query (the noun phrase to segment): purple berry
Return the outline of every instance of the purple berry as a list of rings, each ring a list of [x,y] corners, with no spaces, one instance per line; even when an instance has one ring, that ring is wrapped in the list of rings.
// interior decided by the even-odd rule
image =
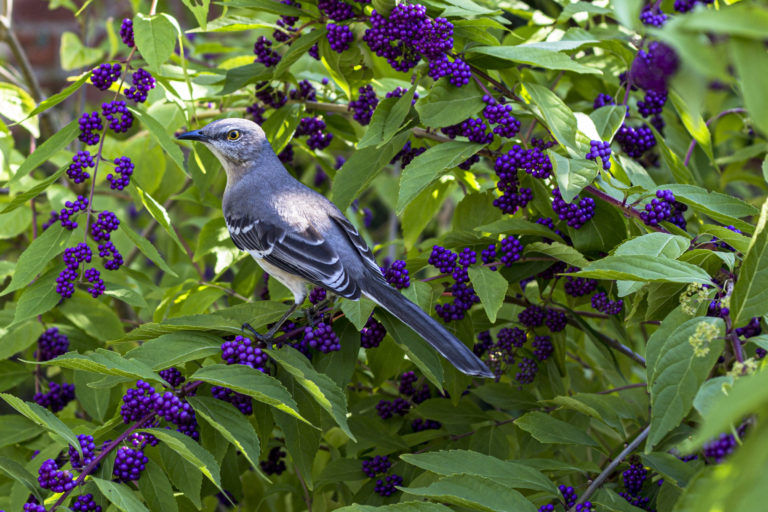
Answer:
[[[159,372],[159,376],[167,382],[173,387],[177,387],[181,385],[185,380],[185,378],[179,370],[175,367],[171,367],[166,369]]]
[[[84,469],[87,466],[95,459],[95,452],[96,448],[92,436],[81,434],[77,436],[82,452],[82,459],[76,448],[69,444],[68,450],[71,466],[72,464],[73,469],[80,470]]]
[[[521,384],[527,384],[532,383],[535,378],[538,368],[534,360],[523,356],[522,361],[518,363],[519,372],[516,374],[515,379]]]
[[[151,74],[142,68],[138,68],[132,76],[132,80],[133,86],[125,90],[124,95],[137,103],[142,103],[146,101],[148,92],[155,87],[156,82],[155,81]]]
[[[394,474],[388,476],[383,480],[379,479],[376,483],[374,491],[381,496],[386,497],[390,496],[397,491],[396,486],[402,485],[403,479],[401,476]]]
[[[252,399],[250,396],[236,392],[229,388],[216,386],[211,387],[212,395],[216,398],[231,403],[244,415],[251,415],[253,412]]]
[[[536,336],[532,344],[534,349],[534,356],[540,361],[545,361],[554,352],[554,348],[552,344],[550,336]]]
[[[573,203],[567,203],[563,200],[559,188],[554,188],[552,192],[553,198],[552,206],[553,210],[561,221],[565,221],[571,228],[578,229],[594,216],[595,204],[593,198],[580,198],[576,196]]]
[[[599,93],[593,103],[593,107],[595,110],[601,107],[608,105],[615,105],[614,99],[609,95],[603,93]]]
[[[304,335],[304,341],[312,348],[314,348],[324,353],[335,351],[341,350],[340,341],[330,325],[320,322],[313,328],[309,326],[305,328]]]
[[[384,270],[384,277],[388,283],[398,289],[408,288],[410,285],[409,273],[404,260],[395,260],[390,267]]]
[[[451,273],[455,267],[458,256],[457,254],[439,245],[434,245],[427,262],[437,268],[442,273]]]
[[[122,22],[120,30],[120,35],[123,42],[129,47],[135,47],[134,37],[133,24],[131,18],[125,18]]]
[[[102,103],[102,114],[107,121],[110,129],[117,133],[124,133],[132,126],[134,119],[132,114],[128,109],[124,101],[114,101],[110,102]]]
[[[536,305],[531,305],[518,314],[518,319],[520,323],[529,328],[537,327],[543,325],[546,315],[546,310]]]
[[[68,471],[64,471],[60,470],[55,460],[49,458],[40,466],[38,473],[38,484],[44,489],[48,489],[55,493],[70,492],[74,487],[74,482],[73,475]]]
[[[93,70],[90,80],[94,86],[101,90],[108,90],[112,84],[119,79],[122,70],[120,64],[116,63],[112,65],[105,63],[94,69]]]
[[[418,432],[428,430],[437,430],[442,428],[442,424],[437,421],[426,419],[428,420],[422,420],[420,417],[412,421],[411,426],[414,432]]]
[[[283,473],[286,469],[286,465],[283,459],[287,454],[279,447],[273,447],[269,453],[266,461],[261,461],[260,465],[265,474],[270,475],[274,474],[279,475]]]
[[[88,151],[78,151],[74,157],[66,172],[68,177],[75,183],[77,184],[81,183],[90,178],[90,174],[83,168],[92,168],[96,166],[93,158]]]
[[[381,342],[385,337],[387,332],[383,325],[370,316],[365,325],[361,331],[361,346],[364,348],[373,348],[378,347]]]
[[[501,241],[501,255],[500,260],[504,265],[508,267],[521,258],[523,250],[523,245],[517,237],[512,236],[508,236]]]
[[[592,307],[597,310],[605,314],[612,315],[616,315],[621,312],[623,305],[623,300],[621,299],[614,301],[609,300],[605,292],[598,292],[591,298]]]
[[[326,25],[327,32],[326,36],[329,42],[331,49],[338,53],[341,53],[347,50],[350,46],[354,39],[354,36],[349,26],[345,25],[337,25],[333,23],[330,23]]]
[[[592,140],[590,143],[590,151],[586,154],[585,158],[593,160],[601,159],[603,170],[610,170],[611,165],[610,160],[611,151],[609,142],[604,142],[597,140]]]
[[[38,350],[35,354],[39,361],[47,361],[52,359],[67,352],[69,345],[69,340],[67,336],[59,332],[59,328],[51,327],[41,334],[37,341]]]
[[[268,358],[261,348],[255,346],[250,338],[238,335],[231,341],[225,341],[221,346],[222,353],[220,357],[229,365],[236,364],[240,364],[258,369],[265,373],[265,368]]]
[[[67,404],[75,398],[75,386],[64,382],[60,385],[52,381],[49,385],[49,389],[48,393],[43,393],[39,392],[34,395],[33,400],[38,404],[49,409],[53,412],[58,412],[64,408]]]
[[[357,99],[350,102],[349,108],[354,111],[353,118],[362,125],[367,125],[370,121],[373,113],[378,103],[378,99],[371,85],[367,85],[358,89],[359,95]]]
[[[71,506],[72,510],[76,512],[102,512],[102,507],[96,504],[93,494],[85,494],[78,497],[76,499]]]
[[[119,482],[126,482],[139,480],[141,473],[145,468],[145,466],[148,462],[148,459],[141,450],[136,450],[123,446],[117,448],[113,469],[113,475]]]
[[[362,471],[370,478],[374,478],[377,474],[388,472],[392,465],[387,456],[383,456],[376,455],[372,459],[362,461]]]
[[[258,62],[267,67],[271,67],[276,66],[281,59],[281,56],[275,51],[271,49],[272,41],[263,36],[259,36],[255,42],[253,51],[256,56],[255,62]]]
[[[87,145],[93,145],[98,143],[100,139],[100,133],[103,129],[102,120],[98,112],[89,113],[83,113],[79,120],[80,133],[78,137],[80,141]]]
[[[567,321],[565,313],[559,310],[547,309],[546,312],[545,324],[549,329],[553,333],[559,332],[565,329],[567,324]]]

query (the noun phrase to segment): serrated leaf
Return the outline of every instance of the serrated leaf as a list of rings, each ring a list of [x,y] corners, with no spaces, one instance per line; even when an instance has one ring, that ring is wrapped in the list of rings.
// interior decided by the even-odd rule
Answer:
[[[525,414],[519,418],[514,422],[516,426],[527,432],[538,441],[545,444],[569,444],[599,447],[599,444],[582,430],[552,416],[538,411],[533,411]]]
[[[473,81],[463,87],[458,88],[449,83],[447,79],[442,78],[431,87],[428,95],[418,100],[415,107],[423,124],[435,128],[439,128],[456,124],[474,115],[484,108],[485,104],[482,100],[484,93]]]
[[[495,323],[497,315],[503,304],[509,284],[504,277],[497,272],[493,271],[488,268],[480,266],[472,266],[468,268],[468,274],[473,287],[477,293],[489,319],[493,323]]]
[[[571,246],[558,242],[553,242],[548,244],[543,242],[533,242],[525,246],[524,254],[533,253],[545,254],[564,262],[571,266],[582,268],[589,264],[588,260],[576,249]]]
[[[348,412],[345,394],[329,377],[316,371],[311,365],[305,356],[293,348],[288,346],[276,350],[267,350],[268,355],[283,369],[293,376],[294,378],[308,393],[334,420],[348,437],[355,443],[356,439],[349,428],[346,417]]]
[[[158,202],[148,193],[136,185],[136,189],[142,202],[150,214],[163,228],[177,245],[183,254],[186,254],[186,250],[179,238],[171,222],[171,220],[165,207]]]
[[[161,14],[148,16],[138,12],[133,18],[134,36],[136,47],[150,68],[156,70],[169,59],[172,54],[176,44],[177,31],[171,22]]]
[[[581,74],[602,74],[599,69],[581,64],[566,54],[534,43],[532,44],[522,44],[514,46],[486,46],[471,48],[467,51],[468,55],[475,53],[493,57],[497,59],[548,69],[570,71]]]
[[[553,92],[543,86],[531,83],[523,83],[525,91],[530,95],[532,101],[538,108],[540,117],[544,120],[545,124],[551,132],[553,137],[562,145],[572,151],[578,153],[576,145],[577,123],[573,113],[569,107]]]
[[[59,311],[64,314],[70,322],[96,340],[116,339],[122,336],[124,332],[121,321],[113,309],[103,302],[81,291],[77,291],[74,295],[59,306]]]
[[[362,330],[375,307],[375,303],[364,297],[359,300],[346,300],[341,303],[341,309],[347,319],[354,325],[357,330]]]
[[[415,92],[415,85],[412,88],[400,97],[385,98],[379,102],[374,111],[367,129],[365,133],[357,145],[358,150],[371,146],[375,146],[379,147],[389,141],[401,127],[411,107],[411,101]]]
[[[646,234],[629,240],[623,243],[615,249],[614,255],[660,256],[672,259],[676,259],[682,255],[690,246],[690,242],[688,238],[681,236],[658,232]],[[618,297],[623,297],[635,292],[642,288],[643,283],[634,281],[617,281]]]
[[[236,409],[233,405],[223,401],[206,397],[187,397],[188,401],[198,414],[244,455],[255,471],[261,474],[259,463],[260,445],[258,436],[252,425],[240,411]]]
[[[387,312],[382,311],[376,315],[384,325],[389,335],[391,335],[397,345],[403,350],[422,372],[427,379],[440,389],[442,389],[443,376],[443,369],[438,354],[421,337],[395,317]]]
[[[663,187],[672,191],[677,200],[725,224],[735,224],[739,229],[751,231],[751,226],[739,219],[743,217],[757,215],[761,212],[753,206],[736,197],[718,192],[712,192],[700,187],[692,185],[672,184]]]
[[[70,144],[77,136],[79,132],[79,122],[75,119],[58,131],[45,141],[22,162],[9,182],[11,185],[15,183],[45,162],[52,156]]]
[[[698,389],[707,377],[722,351],[723,341],[719,339],[711,340],[708,353],[702,357],[695,354],[693,346],[689,343],[689,339],[694,333],[699,323],[708,323],[716,327],[722,333],[724,329],[724,322],[721,318],[695,317],[680,325],[665,339],[658,352],[654,367],[651,371],[649,385],[651,397],[651,417],[650,430],[645,451],[650,452],[651,448],[660,442],[667,433],[678,425],[689,412]]]
[[[570,203],[586,186],[590,185],[598,173],[597,167],[594,162],[584,159],[573,159],[565,157],[551,150],[546,153],[549,155],[557,181],[558,187],[561,192],[563,200]]]
[[[306,421],[299,412],[296,402],[283,385],[276,379],[258,370],[242,365],[228,365],[217,364],[200,368],[188,380],[201,380],[217,386],[228,387],[235,391],[250,396],[256,400],[266,404],[295,417],[302,421]]]
[[[400,188],[396,212],[400,215],[408,204],[432,183],[447,171],[452,169],[482,149],[485,145],[476,143],[459,141],[451,141],[432,146],[423,153],[414,158],[403,170],[400,181]]]
[[[157,142],[181,171],[185,171],[184,164],[184,156],[179,146],[169,134],[166,128],[146,111],[143,107],[128,108],[147,128]]]
[[[226,96],[250,84],[266,80],[272,77],[272,70],[260,63],[252,63],[247,65],[234,68],[227,70],[222,88],[215,94],[219,96]]]
[[[571,275],[599,279],[622,279],[631,281],[693,283],[709,284],[712,280],[707,273],[697,266],[684,262],[662,257],[624,255],[626,256],[610,256],[592,262],[580,271]]]
[[[520,493],[488,478],[470,475],[461,475],[443,478],[426,487],[416,488],[410,487],[402,488],[403,493],[434,499],[438,501],[462,507],[490,512],[536,512],[537,508]]]
[[[768,312],[768,230],[766,226],[768,219],[768,199],[763,204],[760,216],[743,261],[738,280],[734,286],[731,298],[731,314],[735,326],[741,326],[749,322],[752,317],[762,316]]]
[[[19,257],[10,283],[0,294],[2,296],[26,286],[42,271],[49,261],[60,254],[68,245],[72,232],[62,228],[59,222],[47,229],[26,248]]]
[[[36,477],[31,474],[25,467],[9,457],[0,456],[0,473],[3,473],[10,478],[24,485],[30,492],[34,494],[38,501],[42,501],[42,497],[40,493],[40,487]]]
[[[126,353],[124,357],[140,361],[149,366],[155,371],[169,367],[183,364],[189,361],[200,360],[220,353],[222,341],[220,337],[198,332],[180,332],[165,334],[145,342],[140,346]]]
[[[154,246],[151,241],[146,238],[142,237],[132,229],[126,223],[122,225],[121,230],[136,246],[142,254],[143,254],[162,270],[173,277],[178,277],[178,274],[171,269]]]
[[[273,79],[278,79],[289,70],[291,65],[308,52],[311,47],[322,37],[326,34],[326,28],[318,29],[302,34],[299,38],[292,42],[288,51],[282,57],[274,69]]]
[[[551,497],[558,497],[557,487],[539,471],[524,464],[503,460],[474,451],[464,450],[444,450],[417,454],[401,454],[400,458],[407,463],[443,476],[466,474],[484,477],[515,489],[527,489],[540,491]]]
[[[176,431],[168,429],[152,428],[139,430],[154,435],[161,442],[173,450],[196,468],[218,488],[223,492],[220,479],[220,468],[212,454],[188,436]]]
[[[2,214],[12,211],[25,204],[29,200],[36,197],[62,176],[68,168],[68,166],[64,166],[59,169],[53,174],[32,187],[28,190],[17,195],[8,203],[5,206],[0,212]]]
[[[29,420],[62,439],[66,443],[75,447],[82,456],[82,454],[79,442],[74,434],[59,418],[49,411],[41,406],[35,403],[26,402],[12,395],[5,393],[0,393],[0,397],[9,405]]]
[[[365,190],[379,173],[402,148],[410,135],[410,131],[404,131],[394,137],[391,141],[381,148],[370,147],[355,151],[336,174],[331,187],[331,199],[342,211],[346,210],[356,197]]]
[[[141,502],[134,492],[128,486],[118,483],[90,476],[90,480],[95,483],[102,495],[120,510],[124,512],[150,512]]]
[[[610,142],[625,120],[626,106],[608,105],[592,111],[589,116],[594,123],[601,140]]]
[[[24,289],[17,303],[13,323],[10,325],[15,325],[35,316],[40,315],[50,310],[60,302],[61,297],[56,291],[56,280],[58,276],[58,271],[52,270]]]
[[[705,233],[714,235],[719,240],[723,241],[742,254],[746,254],[749,248],[751,238],[739,233],[737,233],[725,227],[709,224],[702,224],[699,233],[700,235]]]
[[[565,242],[559,235],[543,225],[521,219],[513,218],[504,218],[489,224],[483,225],[475,228],[476,231],[482,232],[486,232],[494,234],[515,234],[541,236],[560,242]]]
[[[110,375],[165,384],[164,380],[147,365],[139,360],[129,359],[116,352],[106,350],[98,347],[94,352],[87,354],[80,354],[76,352],[69,352],[51,360],[39,363],[46,366],[56,366],[106,375]]]
[[[138,483],[141,494],[150,509],[165,512],[178,512],[178,505],[174,497],[173,489],[168,478],[158,464],[150,460],[147,464],[142,478],[139,479]]]

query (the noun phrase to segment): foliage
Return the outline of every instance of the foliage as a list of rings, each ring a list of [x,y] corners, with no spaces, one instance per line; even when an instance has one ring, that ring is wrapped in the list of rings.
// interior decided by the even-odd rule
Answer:
[[[768,9],[761,2],[659,1],[644,7],[640,0],[515,2],[423,0],[418,4],[333,0],[183,0],[186,11],[134,1],[135,15],[122,21],[100,19],[99,2],[50,1],[107,35],[91,48],[69,31],[61,39],[61,66],[72,73],[70,86],[44,100],[34,84],[1,83],[0,188],[0,302],[0,507],[6,510],[286,510],[745,511],[762,509],[768,439],[760,417],[768,405],[763,367],[768,340],[761,332],[767,311],[768,107],[766,100]],[[244,322],[262,333],[283,314],[291,294],[231,243],[220,209],[225,177],[208,149],[174,140],[176,134],[226,116],[244,116],[260,123],[279,156],[295,176],[333,200],[361,231],[393,285],[439,319],[493,369],[497,379],[469,378],[438,357],[416,334],[366,300],[325,302],[320,291],[311,293],[313,326],[298,312],[269,345],[249,339]]]

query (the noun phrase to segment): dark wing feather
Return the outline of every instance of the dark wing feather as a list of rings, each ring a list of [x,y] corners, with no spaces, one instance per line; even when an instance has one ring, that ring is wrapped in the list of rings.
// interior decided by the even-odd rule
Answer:
[[[379,266],[375,259],[372,251],[362,237],[357,229],[344,215],[339,212],[335,212],[331,217],[344,233],[357,251],[365,265],[371,270],[374,276],[384,279]]]
[[[226,222],[231,237],[237,247],[250,253],[257,258],[262,258],[267,262],[291,274],[299,276],[313,284],[327,289],[342,297],[353,299],[359,298],[361,292],[357,284],[351,279],[335,250],[327,243],[316,229],[311,226],[302,232],[259,221],[253,221],[246,217],[227,217]]]

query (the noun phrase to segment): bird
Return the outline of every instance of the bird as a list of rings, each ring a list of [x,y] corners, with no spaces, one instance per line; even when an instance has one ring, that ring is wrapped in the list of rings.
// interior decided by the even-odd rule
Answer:
[[[294,178],[286,169],[275,153],[262,128],[250,120],[238,118],[224,118],[212,122],[201,128],[180,134],[177,139],[201,142],[218,158],[228,178],[221,203],[226,225],[234,245],[251,255],[264,271],[287,287],[294,296],[294,303],[282,317],[262,338],[270,340],[283,323],[303,304],[310,285],[323,288],[337,296],[354,301],[364,295],[411,328],[460,371],[468,375],[492,378],[493,374],[485,363],[443,326],[389,284],[384,277],[370,249],[357,229],[331,201]]]

